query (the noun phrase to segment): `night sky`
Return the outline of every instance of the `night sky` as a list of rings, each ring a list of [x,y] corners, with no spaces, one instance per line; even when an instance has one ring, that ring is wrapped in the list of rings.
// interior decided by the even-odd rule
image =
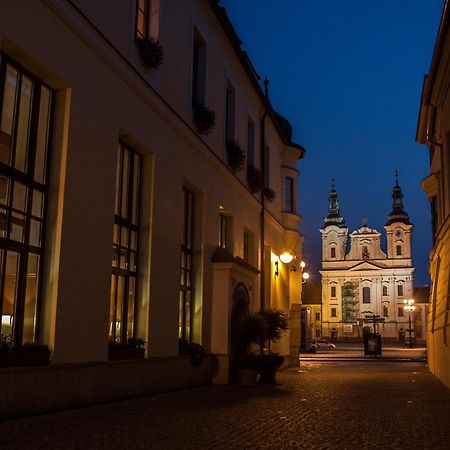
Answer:
[[[342,213],[350,232],[362,226],[364,217],[368,217],[368,226],[382,232],[391,208],[395,169],[399,170],[399,183],[403,190],[405,207],[413,224],[413,261],[416,268],[415,285],[429,284],[428,255],[431,245],[429,204],[419,183],[430,172],[427,147],[414,143],[423,78],[428,73],[444,0],[221,0],[258,74],[269,79],[270,97],[273,107],[290,121],[294,129],[294,141],[303,145],[307,151],[305,159],[299,162],[299,211],[302,216],[301,231],[305,236],[303,257],[315,279],[320,280],[321,243],[319,229],[327,212],[327,199],[333,173],[336,178],[336,188],[340,197]]]

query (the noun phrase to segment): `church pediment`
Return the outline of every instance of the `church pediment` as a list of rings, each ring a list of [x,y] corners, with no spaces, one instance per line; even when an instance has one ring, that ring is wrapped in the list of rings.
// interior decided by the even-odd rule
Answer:
[[[385,268],[386,267],[377,264],[373,262],[363,261],[350,268],[349,267],[349,271],[356,271],[373,270],[377,270]]]

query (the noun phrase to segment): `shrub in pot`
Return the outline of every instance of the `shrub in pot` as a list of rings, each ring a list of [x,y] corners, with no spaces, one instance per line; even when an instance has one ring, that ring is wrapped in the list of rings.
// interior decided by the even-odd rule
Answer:
[[[252,166],[251,164],[247,166],[247,182],[251,193],[255,193],[259,192],[263,189],[264,185],[264,181],[260,170],[253,165]]]
[[[200,134],[209,134],[215,126],[215,112],[207,107],[202,103],[198,101],[193,101],[192,107],[193,113],[193,120]]]
[[[47,345],[34,342],[27,342],[23,344],[13,347],[12,352],[12,366],[33,366],[48,365],[50,362],[50,350]]]
[[[8,367],[12,365],[11,346],[12,343],[10,335],[2,334],[4,335],[0,335],[0,367]]]
[[[141,338],[137,338],[131,337],[127,339],[127,342],[110,342],[109,347],[108,356],[108,360],[138,359],[143,359],[145,355],[145,341]]]
[[[143,61],[149,68],[153,68],[157,69],[161,64],[163,60],[163,48],[159,41],[151,37],[146,38],[142,38],[137,40],[137,46],[139,50],[141,57]]]
[[[204,358],[206,352],[203,347],[199,344],[192,342],[190,342],[185,339],[179,339],[179,354],[182,356],[190,356],[192,364],[196,366],[200,364]]]
[[[243,166],[245,158],[245,154],[239,145],[235,140],[229,140],[226,142],[227,158],[227,163],[235,174],[237,170],[241,170]]]

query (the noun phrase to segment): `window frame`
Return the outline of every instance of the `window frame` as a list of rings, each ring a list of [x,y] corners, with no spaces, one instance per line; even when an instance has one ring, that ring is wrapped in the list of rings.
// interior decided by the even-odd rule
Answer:
[[[284,179],[284,207],[286,212],[293,213],[295,212],[294,205],[294,179],[293,177],[285,176]]]
[[[142,168],[142,156],[138,151],[122,141],[119,140],[117,168],[120,163],[120,175],[118,180],[119,169],[116,174],[116,195],[114,217],[114,230],[117,226],[117,243],[113,241],[113,262],[115,248],[117,248],[117,266],[112,265],[110,303],[112,309],[113,294],[112,285],[114,281],[114,316],[110,316],[109,321],[116,325],[117,323],[118,292],[119,278],[123,279],[123,289],[121,303],[121,326],[119,336],[117,336],[117,329],[114,325],[109,333],[109,337],[112,341],[125,343],[131,337],[136,337],[136,328],[138,317],[138,282],[140,227],[140,211]],[[128,317],[129,307],[128,296],[131,278],[134,283],[133,332],[128,334]],[[128,162],[126,206],[126,217],[122,216],[124,192],[123,180],[125,151],[128,155]],[[135,268],[130,268],[131,254],[134,254]],[[125,252],[125,268],[121,268],[122,253]],[[122,245],[123,229],[127,237],[125,245]],[[136,235],[135,249],[132,248],[132,235]],[[140,165],[135,173],[135,160]],[[139,178],[135,187],[135,175]],[[138,211],[133,210],[135,204]]]
[[[13,312],[14,320],[12,326],[11,334],[14,345],[19,345],[23,343],[28,267],[29,255],[36,255],[38,259],[38,265],[35,298],[33,342],[40,342],[41,314],[43,295],[42,287],[45,262],[45,242],[47,219],[50,167],[54,122],[55,92],[52,88],[5,53],[0,51],[0,131],[3,114],[7,67],[12,67],[17,73],[12,126],[10,164],[0,162],[0,175],[8,180],[8,199],[3,207],[6,217],[6,237],[0,237],[1,260],[0,289],[0,318],[3,314],[3,300],[5,289],[5,284],[7,257],[7,252],[15,252],[19,256],[16,265],[16,293],[13,306]],[[25,169],[21,170],[14,167],[18,123],[21,104],[20,95],[24,76],[32,82],[32,94],[30,99],[25,161]],[[45,133],[46,139],[43,158],[43,181],[36,180],[36,162],[41,110],[41,96],[44,87],[48,92],[49,98],[47,109],[47,119]],[[13,204],[14,187],[18,182],[26,187],[23,209],[19,212],[23,219],[22,241],[11,239],[11,231],[10,226],[14,220],[12,215],[19,211]],[[32,219],[40,224],[40,245],[30,245]],[[33,212],[33,202],[34,192],[38,192],[42,195],[40,217]],[[20,220],[16,215],[15,220]],[[0,334],[2,327],[0,322]]]
[[[363,304],[370,304],[371,302],[371,290],[369,286],[363,286],[362,290],[362,294]]]

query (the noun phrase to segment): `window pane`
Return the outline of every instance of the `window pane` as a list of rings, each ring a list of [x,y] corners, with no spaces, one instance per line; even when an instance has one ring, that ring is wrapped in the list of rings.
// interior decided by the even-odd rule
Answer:
[[[22,171],[26,171],[27,156],[29,133],[31,118],[31,107],[33,83],[29,78],[23,76],[22,80],[20,100],[18,124],[15,148],[15,168]]]
[[[115,213],[116,215],[120,215],[120,206],[121,190],[120,185],[121,187],[121,167],[123,150],[121,146],[119,144],[118,151],[117,159],[116,176],[116,184],[115,205]]]
[[[129,280],[128,299],[127,330],[127,336],[131,338],[134,334],[134,322],[135,300],[135,278],[130,276]]]
[[[9,201],[9,195],[10,183],[9,179],[3,176],[0,176],[0,203],[4,205],[8,205]]]
[[[10,229],[10,239],[19,242],[23,242],[24,238],[24,234],[25,216],[22,214],[17,213],[13,212],[11,216]]]
[[[33,342],[34,340],[36,321],[36,314],[37,298],[39,275],[39,256],[35,254],[29,254],[28,259],[25,302],[23,329],[23,342]]]
[[[6,209],[2,208],[0,208],[0,237],[1,237],[5,238],[7,235],[8,226],[7,225],[8,221],[7,220],[7,213]]]
[[[121,217],[127,218],[128,209],[127,204],[128,206],[128,192],[129,170],[129,152],[124,148],[123,157],[122,179],[121,204]]]
[[[30,236],[29,241],[30,245],[38,247],[40,247],[41,243],[41,222],[33,219],[31,219],[30,228]]]
[[[32,211],[32,215],[37,216],[35,217],[42,218],[43,216],[43,199],[44,195],[40,191],[34,190],[33,192]]]
[[[39,109],[39,118],[37,134],[36,148],[35,171],[34,177],[37,182],[45,183],[46,158],[48,144],[50,124],[51,93],[47,88],[41,86],[41,93]]]
[[[7,252],[6,268],[4,284],[4,290],[2,314],[2,334],[6,334],[12,336],[14,325],[14,314],[17,297],[18,273],[20,258],[18,253],[10,251]]]
[[[26,197],[27,191],[26,186],[20,183],[16,182],[14,183],[13,202],[13,208],[14,208],[20,211],[25,211],[26,209]]]
[[[0,135],[0,162],[10,165],[11,163],[11,149],[15,108],[17,95],[18,73],[15,69],[8,65],[7,68],[2,111]]]
[[[115,332],[116,340],[121,340],[122,318],[122,313],[124,293],[124,278],[120,276],[118,277],[117,288],[116,302],[115,317]]]
[[[134,154],[134,163],[133,186],[133,202],[132,223],[138,226],[139,216],[139,183],[140,163],[140,159],[138,154]]]
[[[110,301],[109,324],[109,335],[114,341],[115,335],[115,315],[116,293],[116,289],[117,277],[113,274],[111,278],[111,288]]]

